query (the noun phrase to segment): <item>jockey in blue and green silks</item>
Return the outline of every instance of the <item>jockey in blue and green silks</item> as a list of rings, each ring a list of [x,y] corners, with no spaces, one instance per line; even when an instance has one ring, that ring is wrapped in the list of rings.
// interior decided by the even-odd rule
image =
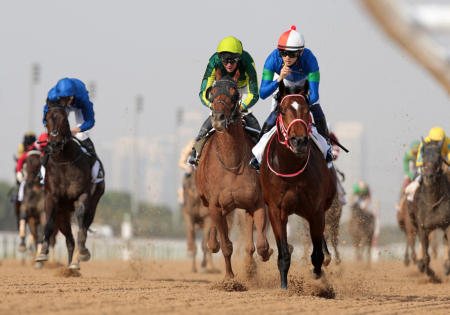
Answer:
[[[329,134],[325,117],[319,102],[319,90],[320,74],[317,60],[311,50],[305,48],[305,41],[303,35],[297,32],[294,25],[291,29],[283,33],[278,40],[278,47],[272,51],[266,60],[263,71],[260,90],[260,96],[263,100],[275,93],[278,89],[279,84],[282,80],[286,86],[296,86],[303,87],[308,81],[309,87],[308,103],[318,132],[327,140],[329,139]],[[275,99],[272,105],[272,111],[264,123],[260,134],[259,139],[275,125],[278,112],[278,104]],[[259,167],[259,159],[261,152],[255,147],[253,151],[258,158],[254,157],[250,163],[255,168]],[[333,158],[331,146],[327,145],[327,162],[331,162]],[[263,150],[266,145],[257,145]],[[274,80],[275,74],[279,76]]]
[[[214,84],[216,71],[220,69],[221,73],[225,75],[233,76],[238,69],[240,76],[238,82],[239,90],[241,97],[241,112],[243,112],[243,118],[247,126],[254,130],[253,133],[248,133],[256,142],[256,136],[260,129],[259,123],[252,113],[248,110],[259,100],[259,95],[257,77],[254,61],[248,52],[243,50],[242,43],[232,35],[220,41],[217,50],[210,58],[203,77],[200,89],[199,96],[202,104],[209,108],[211,104],[206,95],[208,89]],[[196,139],[196,145],[192,148],[192,153],[189,159],[189,163],[196,165],[201,153],[206,136],[212,128],[211,119],[209,115],[201,127]]]

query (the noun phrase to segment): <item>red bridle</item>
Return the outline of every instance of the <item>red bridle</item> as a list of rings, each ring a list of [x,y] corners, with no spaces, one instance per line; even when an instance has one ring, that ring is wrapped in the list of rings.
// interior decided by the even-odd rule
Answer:
[[[272,172],[278,176],[283,177],[294,177],[302,173],[305,169],[308,164],[309,160],[311,147],[310,144],[311,123],[311,119],[310,115],[307,123],[302,119],[295,119],[289,123],[288,127],[286,128],[283,121],[281,112],[277,118],[276,123],[277,127],[276,131],[279,143],[280,143],[288,148],[293,152],[294,150],[288,139],[288,135],[290,130],[295,123],[301,123],[305,128],[307,132],[308,146],[308,153],[306,161],[304,166],[298,171],[290,174],[286,174],[280,173],[274,170],[270,164],[269,160],[269,156],[270,146],[273,140],[274,136],[272,136],[269,142],[267,152],[267,163],[269,168]],[[305,96],[298,94],[285,95],[280,103],[281,105],[287,97],[300,96],[303,98]],[[284,139],[284,140],[280,138],[280,131]]]

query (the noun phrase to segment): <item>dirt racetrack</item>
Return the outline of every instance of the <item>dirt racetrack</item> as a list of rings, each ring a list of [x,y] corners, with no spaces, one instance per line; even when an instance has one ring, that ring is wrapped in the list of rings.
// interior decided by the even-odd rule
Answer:
[[[237,281],[222,284],[223,273],[207,274],[191,274],[189,261],[93,261],[82,264],[81,276],[68,276],[63,267],[46,268],[36,271],[28,264],[23,265],[17,260],[0,261],[0,314],[148,314],[152,313],[183,314],[292,314],[296,313],[331,314],[399,313],[418,314],[450,314],[450,279],[442,274],[442,260],[432,264],[443,283],[432,283],[413,266],[405,268],[400,261],[374,262],[371,267],[353,262],[345,262],[340,266],[331,265],[326,272],[326,280],[313,280],[310,276],[311,266],[303,266],[298,262],[293,262],[289,276],[289,288],[286,292],[279,289],[279,278],[275,256],[267,263],[258,262],[258,272],[253,280],[246,280],[243,264],[236,259],[234,265]],[[222,257],[216,254],[216,263],[223,271]],[[240,288],[247,291],[225,291]]]

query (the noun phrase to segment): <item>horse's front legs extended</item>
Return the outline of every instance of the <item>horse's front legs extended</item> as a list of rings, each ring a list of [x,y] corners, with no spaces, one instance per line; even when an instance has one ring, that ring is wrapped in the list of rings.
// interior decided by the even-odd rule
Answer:
[[[287,231],[286,227],[287,223],[287,216],[282,218],[281,209],[280,209],[274,205],[269,205],[269,217],[274,235],[276,240],[278,251],[278,258],[277,262],[280,275],[281,285],[281,289],[287,289],[287,277],[290,266],[291,258],[291,253],[290,253],[287,241]]]
[[[234,278],[234,274],[232,270],[231,261],[231,256],[233,252],[233,247],[232,243],[229,239],[228,234],[228,226],[227,222],[226,217],[222,215],[221,209],[214,207],[212,210],[210,207],[210,214],[212,219],[219,234],[221,243],[221,249],[224,256],[225,262],[226,271],[225,275],[225,279],[230,279]]]
[[[322,215],[318,215],[312,218],[310,222],[310,234],[313,245],[313,251],[311,255],[311,260],[314,267],[313,273],[316,278],[320,278],[322,274],[321,268],[324,261],[323,245],[324,241],[323,232],[324,232],[325,220],[322,212]]]

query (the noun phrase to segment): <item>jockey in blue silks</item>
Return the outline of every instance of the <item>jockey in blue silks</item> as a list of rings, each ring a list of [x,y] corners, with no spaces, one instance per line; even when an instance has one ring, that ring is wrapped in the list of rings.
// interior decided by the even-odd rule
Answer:
[[[294,25],[291,29],[283,33],[278,40],[278,46],[267,58],[264,66],[260,89],[260,98],[265,99],[271,95],[276,94],[279,84],[283,80],[284,86],[297,86],[301,87],[308,83],[309,87],[308,103],[312,114],[317,131],[321,136],[319,140],[325,149],[327,162],[333,161],[332,149],[328,142],[329,136],[326,120],[319,101],[319,88],[320,74],[317,60],[312,51],[304,47],[305,43],[303,35],[297,32]],[[254,168],[258,169],[261,159],[268,137],[261,138],[274,127],[278,113],[278,101],[274,98],[272,104],[272,111],[264,123],[259,136],[260,141],[253,149],[254,156],[250,163]],[[274,79],[275,74],[279,75]]]
[[[61,98],[68,98],[67,107],[66,109],[67,113],[74,112],[75,116],[76,127],[71,130],[73,136],[78,139],[81,144],[89,153],[95,157],[97,157],[94,146],[89,136],[89,130],[92,129],[95,123],[93,104],[89,99],[88,92],[84,83],[78,79],[72,78],[64,78],[59,80],[55,86],[49,91],[47,96],[50,101],[55,101]],[[45,117],[48,110],[47,104],[44,108],[43,124],[46,125]]]

